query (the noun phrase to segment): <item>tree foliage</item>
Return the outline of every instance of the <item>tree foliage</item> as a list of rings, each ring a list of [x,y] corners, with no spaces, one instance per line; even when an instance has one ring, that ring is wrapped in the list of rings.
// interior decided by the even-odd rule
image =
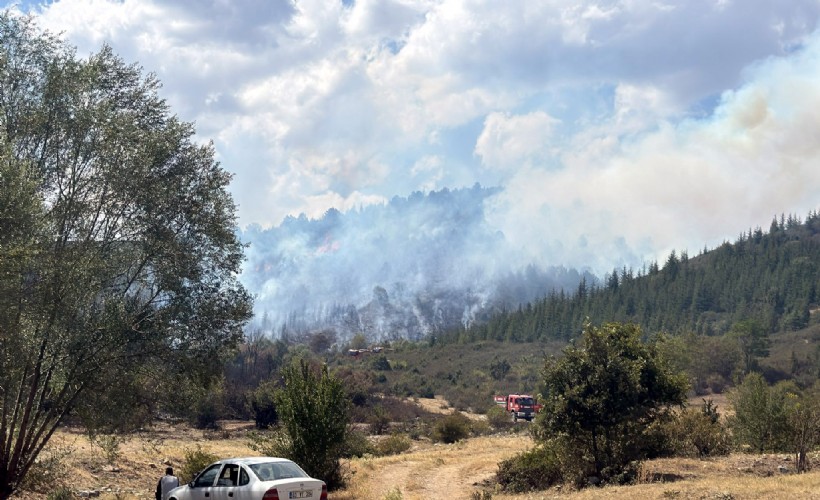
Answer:
[[[562,442],[562,449],[576,457],[580,476],[574,479],[581,483],[589,476],[606,482],[619,482],[628,477],[631,465],[647,457],[654,445],[649,431],[654,423],[669,415],[670,408],[685,401],[685,382],[682,377],[671,372],[652,345],[641,342],[641,328],[630,324],[608,323],[597,328],[588,323],[578,344],[567,347],[561,359],[547,358],[544,370],[543,409],[537,421],[536,436],[541,443]]]
[[[770,341],[767,329],[757,321],[748,319],[739,322],[733,325],[729,333],[731,338],[735,339],[743,356],[745,373],[751,372],[756,366],[758,358],[768,356],[769,353]]]
[[[781,383],[773,387],[769,386],[761,374],[753,372],[746,376],[743,381],[729,396],[734,408],[735,413],[731,420],[733,434],[738,444],[750,446],[754,452],[775,451],[785,451],[789,432],[787,409],[787,400],[790,394],[797,394],[797,388],[791,383]]]
[[[31,19],[0,13],[0,497],[14,492],[55,429],[67,415],[83,410],[90,424],[121,427],[135,422],[111,417],[117,408],[131,408],[127,415],[148,414],[159,394],[178,377],[193,376],[204,382],[218,371],[223,354],[242,339],[242,326],[250,314],[250,298],[236,278],[242,258],[242,246],[235,236],[235,206],[226,189],[231,177],[216,163],[212,146],[194,143],[194,126],[177,119],[157,93],[160,85],[153,75],[144,75],[138,66],[126,64],[107,47],[85,59],[76,58],[73,49],[34,26]]]
[[[820,214],[814,210],[802,221],[794,215],[773,222],[767,234],[760,228],[743,233],[733,244],[728,242],[690,258],[687,252],[672,253],[661,268],[656,262],[637,270],[629,268],[615,269],[600,281],[583,280],[575,291],[557,288],[542,299],[521,307],[509,307],[496,311],[483,322],[477,322],[468,328],[454,329],[437,337],[439,342],[472,342],[480,340],[523,342],[551,339],[569,340],[577,335],[587,317],[594,322],[615,321],[636,323],[646,331],[678,333],[694,332],[704,336],[723,335],[739,323],[750,319],[766,333],[797,330],[806,327],[811,319],[810,310],[820,303]]]
[[[331,489],[342,485],[344,481],[340,460],[344,453],[350,420],[348,398],[341,381],[329,374],[326,366],[322,367],[319,373],[303,360],[298,360],[283,368],[282,372],[284,387],[275,394],[275,403],[284,434],[273,450],[295,461],[311,475],[325,481]]]

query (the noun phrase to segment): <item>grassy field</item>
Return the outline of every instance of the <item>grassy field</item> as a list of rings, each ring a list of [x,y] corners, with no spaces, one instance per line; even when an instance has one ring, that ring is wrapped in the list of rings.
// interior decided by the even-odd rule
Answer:
[[[347,489],[330,493],[334,500],[383,499],[397,500],[444,499],[471,499],[488,491],[494,500],[620,498],[632,500],[673,498],[720,499],[820,498],[820,469],[801,475],[792,474],[791,456],[738,454],[707,460],[683,459],[665,459],[650,461],[644,465],[639,484],[574,491],[556,489],[531,494],[507,495],[494,490],[492,480],[499,462],[533,445],[526,432],[508,433],[471,438],[451,445],[435,444],[426,439],[415,440],[411,449],[400,455],[385,457],[366,457],[345,462],[351,475]],[[61,429],[55,436],[51,449],[61,455],[60,466],[51,473],[57,478],[41,485],[37,492],[27,492],[16,497],[27,500],[43,500],[49,492],[61,486],[68,486],[77,494],[87,492],[102,499],[151,499],[156,481],[168,463],[180,470],[186,451],[199,448],[221,457],[254,455],[248,435],[253,425],[243,422],[226,422],[221,431],[198,431],[184,425],[158,424],[149,431],[121,441],[112,455],[111,448],[91,444],[85,435],[74,429]],[[421,400],[431,411],[445,406],[441,400]],[[820,454],[811,458],[820,465]]]

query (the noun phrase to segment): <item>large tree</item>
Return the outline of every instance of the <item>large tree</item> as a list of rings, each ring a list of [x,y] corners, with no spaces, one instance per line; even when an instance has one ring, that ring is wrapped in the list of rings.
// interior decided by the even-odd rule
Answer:
[[[671,371],[653,345],[642,342],[640,328],[631,324],[608,323],[598,327],[586,324],[579,344],[566,347],[562,359],[548,358],[545,363],[544,376],[543,408],[537,421],[536,435],[542,443],[559,443],[577,473],[575,480],[581,483],[590,476],[602,481],[618,482],[627,478],[632,464],[647,457],[656,445],[651,434],[652,424],[667,415],[672,407],[685,403],[686,378]]]
[[[164,380],[193,375],[204,382],[220,367],[219,357],[242,339],[242,325],[250,317],[251,298],[237,280],[243,248],[236,236],[235,206],[226,189],[231,177],[216,163],[212,146],[197,143],[192,124],[178,120],[158,94],[159,82],[135,65],[126,64],[107,47],[83,60],[62,41],[38,29],[31,19],[0,12],[0,498],[15,491],[60,422],[74,412],[91,421],[122,424],[155,401]]]

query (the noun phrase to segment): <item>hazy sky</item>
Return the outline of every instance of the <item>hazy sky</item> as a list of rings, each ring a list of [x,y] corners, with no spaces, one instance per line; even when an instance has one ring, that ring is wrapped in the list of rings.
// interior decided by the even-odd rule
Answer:
[[[62,34],[84,57],[107,42],[127,61],[136,61],[162,79],[164,95],[181,118],[195,122],[202,140],[213,140],[224,167],[235,174],[233,188],[242,224],[277,225],[287,214],[319,216],[332,206],[342,210],[424,190],[481,185],[505,187],[488,208],[491,220],[515,246],[543,263],[607,269],[663,256],[672,249],[698,251],[759,225],[766,228],[773,215],[783,212],[802,216],[820,206],[820,3],[816,0],[642,0],[605,1],[391,0],[294,1],[278,0],[59,0],[16,3],[18,9],[35,14],[43,27]]]

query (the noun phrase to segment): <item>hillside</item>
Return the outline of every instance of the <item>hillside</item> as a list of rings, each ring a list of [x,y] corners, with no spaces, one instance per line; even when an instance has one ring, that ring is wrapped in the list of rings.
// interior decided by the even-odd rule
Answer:
[[[672,252],[662,266],[652,262],[645,270],[615,269],[599,283],[583,280],[573,293],[558,291],[520,308],[501,311],[485,323],[451,331],[440,340],[450,342],[471,342],[479,340],[493,340],[518,342],[551,339],[569,339],[576,335],[587,318],[593,322],[616,321],[638,323],[647,333],[668,332],[674,333],[693,332],[703,335],[725,334],[737,321],[756,320],[767,332],[796,331],[810,324],[820,304],[820,215],[812,211],[803,222],[795,215],[773,220],[768,233],[759,228],[743,233],[734,243],[726,243],[712,250],[704,250],[692,258],[685,252]]]
[[[323,329],[333,331],[339,341],[346,341],[358,332],[373,341],[404,339],[418,340],[425,336],[486,319],[488,312],[538,299],[555,289],[575,289],[582,278],[592,279],[591,275],[559,267],[543,269],[520,260],[503,235],[487,222],[484,204],[500,191],[476,185],[472,188],[414,193],[407,198],[395,197],[384,205],[372,205],[344,213],[331,208],[320,218],[288,217],[278,226],[266,229],[256,226],[246,228],[239,237],[248,244],[242,281],[255,297],[256,318],[251,328],[276,336],[298,337],[304,333]]]

